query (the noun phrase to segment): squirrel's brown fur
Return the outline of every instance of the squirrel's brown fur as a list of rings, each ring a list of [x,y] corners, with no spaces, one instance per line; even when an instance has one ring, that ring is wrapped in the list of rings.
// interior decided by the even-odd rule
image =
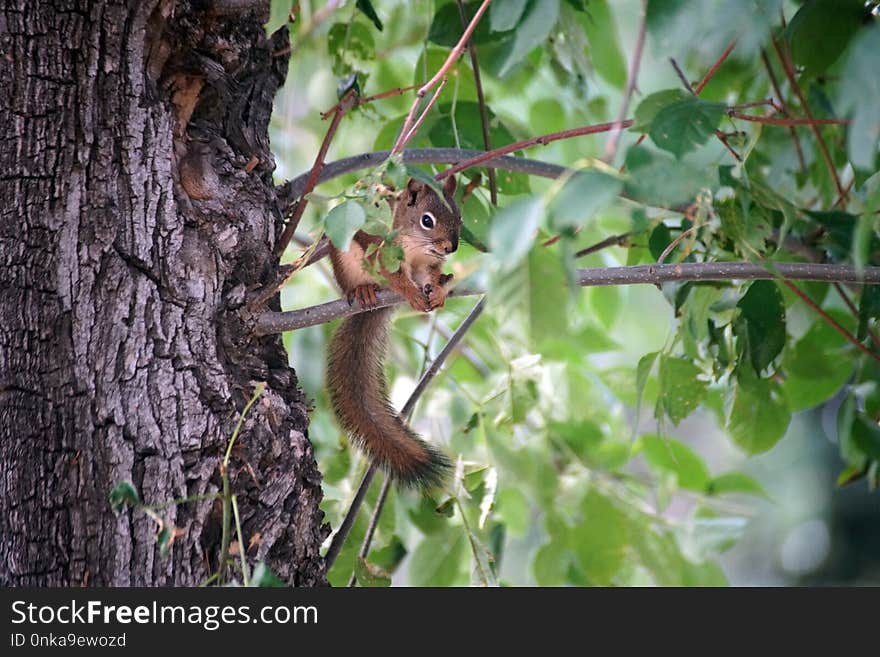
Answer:
[[[330,342],[327,366],[327,383],[333,408],[341,425],[369,458],[402,484],[428,489],[441,485],[452,464],[445,454],[428,444],[416,434],[389,404],[383,366],[391,309],[386,308],[361,313],[343,321]],[[419,312],[428,312],[443,305],[447,294],[444,286],[453,276],[441,273],[445,256],[457,249],[462,218],[454,201],[455,179],[449,176],[444,187],[443,200],[429,186],[412,179],[394,201],[394,228],[399,231],[396,241],[404,250],[404,259],[398,271],[389,273],[379,261],[378,266],[390,288],[398,292]],[[368,308],[376,304],[375,292],[378,286],[365,268],[363,261],[368,246],[380,240],[359,230],[347,251],[343,252],[331,247],[330,254],[335,277],[351,302],[356,300]],[[431,216],[433,228],[426,228],[422,218]]]

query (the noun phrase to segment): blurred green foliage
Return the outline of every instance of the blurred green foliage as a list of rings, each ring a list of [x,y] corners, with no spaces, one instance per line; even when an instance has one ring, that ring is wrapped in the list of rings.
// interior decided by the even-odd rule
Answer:
[[[606,135],[558,141],[528,154],[582,170],[567,180],[551,181],[498,171],[499,209],[490,206],[485,169],[461,174],[475,185],[463,201],[467,239],[448,265],[459,283],[486,286],[489,307],[415,409],[413,425],[459,461],[455,481],[436,500],[392,489],[366,561],[356,557],[380,488],[375,485],[328,579],[344,586],[354,572],[360,585],[642,585],[715,585],[727,582],[718,560],[748,529],[747,520],[773,497],[758,480],[736,468],[751,468],[746,457],[805,439],[804,422],[792,422],[792,413],[837,408],[842,480],[878,482],[880,368],[778,282],[679,283],[653,287],[579,288],[574,283],[574,267],[652,263],[679,237],[665,261],[799,261],[806,257],[861,266],[880,264],[877,211],[880,207],[880,78],[877,74],[880,27],[861,1],[839,14],[836,2],[761,0],[746,11],[738,0],[649,2],[646,46],[630,111],[637,124],[624,136],[612,167],[601,162]],[[496,0],[475,34],[494,147],[537,134],[616,119],[638,31],[639,2]],[[355,73],[363,96],[425,81],[438,69],[463,29],[457,2],[344,2],[321,23],[313,23],[319,2],[300,2],[287,85],[278,96],[272,131],[280,181],[308,170],[327,127],[318,114],[335,104],[337,84]],[[314,405],[310,434],[324,478],[324,511],[337,528],[366,466],[335,425],[323,386],[324,347],[334,326],[318,326],[284,335],[291,362]],[[395,322],[388,365],[393,401],[399,407],[424,369],[475,302],[464,297],[426,318],[401,309]],[[452,69],[448,83],[410,147],[483,147],[471,60],[465,55]],[[781,85],[784,101],[795,115],[804,116],[771,42],[790,52],[813,116],[853,119],[851,125],[819,128],[847,197],[842,201],[813,132],[731,119],[726,107],[776,96],[767,65]],[[343,121],[327,160],[390,147],[413,100],[411,91],[355,109]],[[349,192],[362,171],[326,183],[315,192],[301,228],[315,238],[324,230],[341,244],[365,221]],[[844,289],[855,313],[830,284],[809,283],[799,287],[870,349],[880,310],[877,290]],[[284,308],[304,307],[338,295],[326,261],[302,271],[283,293]],[[738,44],[697,99],[683,89],[667,59],[673,55],[690,78],[698,82],[734,38]],[[576,260],[579,248],[628,232],[627,248],[613,247]],[[287,21],[290,0],[273,0],[271,31]],[[742,160],[737,161],[715,136],[719,129]],[[463,3],[471,15],[479,2]],[[763,115],[769,106],[744,111]]]

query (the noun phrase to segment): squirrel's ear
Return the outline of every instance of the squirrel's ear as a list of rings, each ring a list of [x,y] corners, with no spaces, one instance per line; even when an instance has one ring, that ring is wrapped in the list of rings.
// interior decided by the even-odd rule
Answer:
[[[444,182],[443,188],[444,192],[450,196],[453,196],[456,190],[457,186],[457,182],[455,176],[448,176]]]
[[[425,184],[419,181],[414,178],[410,178],[407,183],[406,194],[408,197],[407,205],[411,206],[415,205],[418,196],[425,188]]]

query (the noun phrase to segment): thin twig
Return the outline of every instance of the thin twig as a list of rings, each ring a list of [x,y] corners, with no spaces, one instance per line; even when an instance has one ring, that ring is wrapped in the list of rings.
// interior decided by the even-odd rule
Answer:
[[[656,264],[578,269],[577,274],[579,285],[586,287],[601,286],[649,284],[654,285],[675,281],[773,280],[780,277],[792,280],[870,284],[880,284],[880,267],[865,267],[861,271],[850,265],[805,263],[770,263],[766,266],[748,262],[704,262],[700,263]],[[274,334],[320,324],[364,312],[358,305],[351,306],[345,298],[298,310],[283,312],[266,311],[254,320],[253,332],[257,335]],[[404,302],[403,298],[388,289],[377,292],[377,308],[392,306]],[[482,291],[457,288],[450,292],[451,297],[458,297],[485,293]]]
[[[236,496],[232,494],[231,499],[231,504],[234,517],[239,544],[239,553],[241,565],[243,585],[246,587],[250,586],[250,581],[245,552],[245,547],[238,506]]]
[[[450,69],[462,54],[466,43],[468,42],[480,19],[488,8],[492,0],[483,0],[483,1],[458,42],[452,50],[444,63],[431,79],[420,88],[405,120],[397,140],[392,149],[392,153],[401,152],[414,135],[415,115],[421,100],[431,89],[447,76]],[[426,111],[430,108],[430,104]]]
[[[704,88],[715,74],[734,48],[736,44],[736,39],[730,43],[722,54],[709,70],[701,81],[694,87],[695,94],[699,95]]]
[[[860,318],[860,313],[858,309],[849,297],[842,285],[840,283],[835,282],[833,286],[845,303],[851,312],[856,318]],[[876,346],[880,347],[880,337],[872,330],[869,327],[866,332]]]
[[[359,97],[353,107],[359,107],[374,101],[400,95],[419,87],[419,83],[405,87],[401,87],[385,91],[380,93],[365,97]],[[339,101],[332,107],[324,112],[319,113],[322,119],[326,119],[338,110],[342,101]]]
[[[393,482],[392,478],[386,475],[381,488],[372,514],[359,552],[358,557],[365,560],[368,556],[373,536],[377,527],[386,499],[390,491]],[[357,581],[356,570],[352,571],[347,587],[353,587]]]
[[[628,73],[627,85],[622,103],[607,142],[602,160],[610,164],[615,158],[621,133],[625,127],[623,118],[627,115],[632,96],[636,87],[638,75],[646,33],[646,16],[647,0],[642,0],[640,11],[640,26],[632,61]]]
[[[339,554],[345,542],[357,516],[357,513],[361,506],[372,481],[378,469],[375,463],[371,463],[361,481],[347,513],[340,526],[333,538],[324,559],[324,568],[325,573],[329,571]]]
[[[609,123],[597,124],[575,128],[530,138],[510,144],[462,161],[436,175],[436,180],[441,180],[446,177],[504,155],[536,145],[546,145],[555,141],[580,136],[605,132],[615,129],[618,125],[617,121]],[[620,127],[625,128],[633,124],[631,118],[618,123]]]
[[[773,70],[765,49],[761,48],[761,59],[767,72],[777,98],[780,104],[783,115],[787,117],[791,115],[783,97],[778,80]],[[801,172],[806,174],[807,168],[801,145],[794,126],[789,126],[790,135],[794,145]]]
[[[789,280],[782,280],[784,284],[827,323],[848,341],[855,346],[861,351],[880,363],[880,354],[875,353],[869,349],[825,311],[793,283]]]
[[[336,111],[319,150],[305,186],[287,224],[274,249],[275,256],[280,257],[291,240],[308,203],[307,196],[313,190],[317,183],[322,169],[327,152],[343,116],[354,103],[356,99],[356,93],[353,88],[347,92]]]
[[[798,126],[805,125],[809,126],[826,125],[847,125],[851,122],[846,119],[784,118],[780,118],[764,116],[754,116],[746,115],[732,110],[727,112],[728,116],[737,119],[769,125],[784,126]]]
[[[588,247],[582,249],[575,253],[574,258],[580,258],[597,252],[611,246],[626,246],[633,233],[623,233],[625,234],[614,235]]]
[[[487,377],[491,374],[491,370],[478,354],[466,343],[461,343],[458,348],[459,352],[464,359],[468,361],[473,368],[483,377]],[[445,339],[450,339],[454,332],[442,322],[438,322],[436,327],[439,334]]]
[[[480,113],[481,125],[484,146],[487,151],[491,151],[492,147],[487,106],[485,100],[476,48],[473,40],[469,40],[467,45],[470,57]],[[489,184],[491,205],[497,206],[497,187],[496,174],[493,168],[487,168]],[[467,20],[463,0],[457,0],[462,26],[466,26]]]
[[[403,140],[404,144],[408,143],[415,135],[415,134],[424,121],[431,109],[438,99],[440,94],[447,83],[447,79],[445,76],[441,81],[431,98],[418,118],[413,125],[409,132]]]
[[[699,228],[695,225],[684,231],[671,242],[663,251],[657,259],[657,264],[663,264],[666,258],[672,251],[683,239],[692,234]]]
[[[677,62],[674,58],[668,58],[673,68],[680,80],[683,86],[688,90],[691,95],[696,96],[697,93],[690,82],[687,78]]]
[[[265,390],[266,384],[261,382],[257,385],[253,394],[242,410],[226,449],[224,458],[220,465],[220,471],[222,483],[222,495],[221,546],[217,581],[221,583],[225,574],[228,561],[231,529],[232,504],[231,487],[228,471],[229,461],[233,447],[237,440],[247,414],[252,406]]]
[[[722,144],[731,154],[737,162],[742,162],[742,158],[734,148],[730,144],[727,136],[719,130],[715,130],[715,136]]]
[[[773,37],[772,42],[782,65],[783,70],[789,82],[791,88],[795,93],[801,105],[802,111],[807,118],[813,119],[808,105],[801,89],[797,82],[793,68],[790,61],[777,40]],[[821,154],[826,165],[833,178],[840,197],[845,198],[846,192],[842,185],[829,151],[820,130],[816,124],[810,124],[810,128],[817,140]]]

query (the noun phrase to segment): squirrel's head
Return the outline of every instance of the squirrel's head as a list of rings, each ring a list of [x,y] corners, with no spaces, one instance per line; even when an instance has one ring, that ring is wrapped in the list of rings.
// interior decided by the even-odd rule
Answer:
[[[447,255],[457,250],[462,222],[460,211],[454,200],[454,193],[456,189],[456,179],[450,175],[443,183],[443,199],[428,185],[413,178],[408,181],[405,189],[398,195],[394,211],[394,228],[400,231],[401,237],[409,248],[418,248],[426,255],[442,260]]]

